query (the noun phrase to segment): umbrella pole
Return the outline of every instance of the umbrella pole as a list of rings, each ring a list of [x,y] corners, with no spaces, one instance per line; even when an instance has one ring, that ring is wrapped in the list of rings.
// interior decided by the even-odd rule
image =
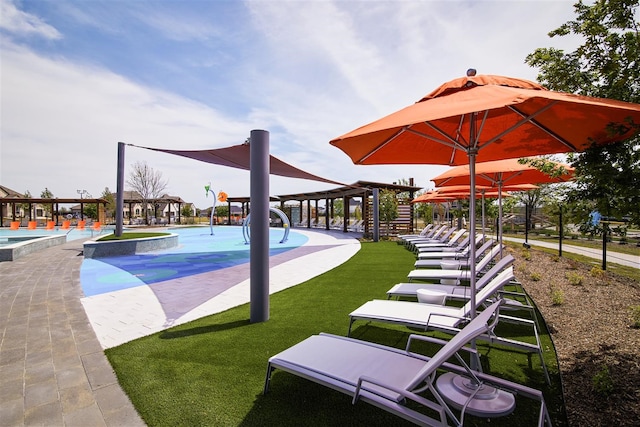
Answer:
[[[485,239],[485,229],[486,225],[485,216],[485,194],[486,190],[482,189],[481,191],[482,197],[482,232],[483,238],[482,242],[484,243]]]
[[[503,183],[502,178],[498,181],[498,199],[499,203],[498,224],[498,231],[500,250],[500,260],[503,256],[503,251],[502,247],[503,241],[503,224],[502,193],[502,189]]]
[[[469,209],[470,239],[470,263],[470,303],[471,307],[470,314],[470,318],[473,319],[476,317],[476,250],[476,228],[475,205],[475,162],[477,151],[475,148],[471,148],[468,153],[469,160],[470,182],[470,205]],[[470,369],[477,370],[480,365],[478,356],[472,356],[470,362]],[[475,117],[472,116],[471,122],[472,126],[471,142],[475,144]],[[472,350],[476,348],[476,342],[472,339],[471,346]]]

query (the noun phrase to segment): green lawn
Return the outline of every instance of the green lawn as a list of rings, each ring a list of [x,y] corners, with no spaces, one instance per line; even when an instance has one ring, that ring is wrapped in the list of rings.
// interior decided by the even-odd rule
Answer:
[[[404,281],[415,260],[413,254],[394,242],[362,243],[362,249],[351,259],[342,265],[309,281],[270,296],[270,318],[267,322],[250,324],[248,304],[149,336],[105,351],[123,387],[147,424],[153,426],[307,426],[349,425],[353,426],[404,425],[401,420],[365,403],[351,404],[350,397],[278,370],[272,377],[270,393],[262,395],[268,357],[314,334],[325,332],[346,335],[349,321],[348,313],[371,298],[382,298],[393,283]],[[555,425],[566,425],[555,352],[547,332],[543,331],[543,347],[553,383],[549,387],[545,382],[537,355],[529,356],[517,351],[479,346],[485,371],[544,391]],[[380,323],[357,322],[354,326],[353,337],[403,348],[410,331],[406,328]],[[506,418],[490,420],[492,426],[532,425],[539,409],[525,400],[519,400],[515,413]],[[530,340],[529,331],[499,326],[500,333],[516,339]],[[469,417],[465,425],[488,425],[488,421]],[[431,355],[436,349],[426,345],[419,350]]]

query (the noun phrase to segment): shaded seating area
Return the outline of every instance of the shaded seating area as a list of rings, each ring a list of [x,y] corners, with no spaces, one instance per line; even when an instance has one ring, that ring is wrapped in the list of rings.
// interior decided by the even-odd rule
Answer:
[[[421,335],[411,334],[404,350],[350,338],[326,334],[314,335],[270,358],[268,362],[264,393],[268,392],[271,385],[273,371],[279,369],[352,396],[354,405],[361,400],[419,425],[464,425],[465,416],[470,415],[486,418],[505,416],[516,410],[516,394],[534,400],[539,406],[538,426],[551,424],[543,395],[540,391],[471,369],[460,353],[467,352],[474,354],[474,350],[466,345],[475,339],[492,334],[497,323],[501,301],[489,306],[448,341]],[[443,346],[432,357],[424,356],[412,351],[412,344],[421,340]],[[453,358],[457,359],[458,364],[447,362]]]

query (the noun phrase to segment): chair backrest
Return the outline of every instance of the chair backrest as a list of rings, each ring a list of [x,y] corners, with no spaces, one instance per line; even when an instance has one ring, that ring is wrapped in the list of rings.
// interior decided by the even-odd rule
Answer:
[[[450,238],[450,236],[457,230],[453,227],[449,228],[451,229],[446,230],[446,232],[442,234],[439,238],[440,241],[443,242],[448,242]]]
[[[477,280],[476,285],[476,292],[478,292],[485,286],[503,270],[508,267],[512,265],[515,261],[514,257],[510,255],[506,255],[490,269]]]
[[[460,238],[466,231],[465,229],[461,229],[449,240],[449,244],[453,245],[456,241],[460,239]],[[467,235],[466,237],[457,244],[454,246],[459,247],[463,247],[469,244],[470,239],[470,235]]]
[[[463,246],[459,246],[460,250],[461,248],[462,250],[460,253],[463,256],[470,256],[468,255],[469,253],[471,248],[470,244],[467,243],[463,250],[462,247]],[[476,235],[475,242],[476,247],[482,240],[483,239],[483,235]]]
[[[483,258],[476,264],[476,272],[479,272],[485,269],[493,259],[495,259],[500,253],[500,245],[498,244],[485,254]]]
[[[494,240],[492,239],[487,239],[476,251],[476,261],[477,263],[480,259],[483,253],[490,249],[494,244]]]
[[[18,221],[11,221],[10,225],[10,229],[12,230],[16,230],[19,229],[20,225],[20,222]]]
[[[61,227],[63,229],[69,229],[70,227],[70,220],[64,220]]]
[[[99,222],[94,222],[93,225],[93,229],[95,230],[99,230],[101,227],[101,223]]]
[[[86,224],[86,220],[80,220],[79,222],[78,220],[77,227],[79,229],[84,229]]]
[[[424,383],[424,381],[444,363],[448,360],[464,346],[475,338],[491,330],[495,325],[495,320],[491,323],[491,318],[498,314],[498,310],[503,301],[499,300],[488,307],[479,314],[440,349],[425,365],[414,377],[407,387],[407,390],[412,390]]]
[[[28,221],[28,229],[36,229],[37,227],[37,222],[35,221]]]
[[[499,273],[485,285],[480,290],[478,287],[476,282],[476,309],[484,303],[492,295],[502,288],[514,278],[513,267],[511,266]],[[471,301],[470,301],[460,308],[459,313],[460,317],[468,316],[471,311]]]
[[[49,230],[54,229],[55,227],[55,222],[53,221],[47,221],[46,229]]]
[[[425,236],[433,227],[434,226],[431,222],[430,224],[426,225],[420,233],[421,236]]]

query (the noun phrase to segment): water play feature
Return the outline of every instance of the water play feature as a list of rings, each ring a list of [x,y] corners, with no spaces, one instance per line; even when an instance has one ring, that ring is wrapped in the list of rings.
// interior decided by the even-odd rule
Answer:
[[[284,231],[284,235],[282,239],[279,243],[287,242],[290,228],[290,223],[288,218],[285,213],[280,210],[276,208],[269,208],[270,212],[276,213],[281,219],[283,224]],[[250,228],[249,230],[250,222],[250,213],[245,219],[242,226],[243,236],[246,244],[250,244]]]

